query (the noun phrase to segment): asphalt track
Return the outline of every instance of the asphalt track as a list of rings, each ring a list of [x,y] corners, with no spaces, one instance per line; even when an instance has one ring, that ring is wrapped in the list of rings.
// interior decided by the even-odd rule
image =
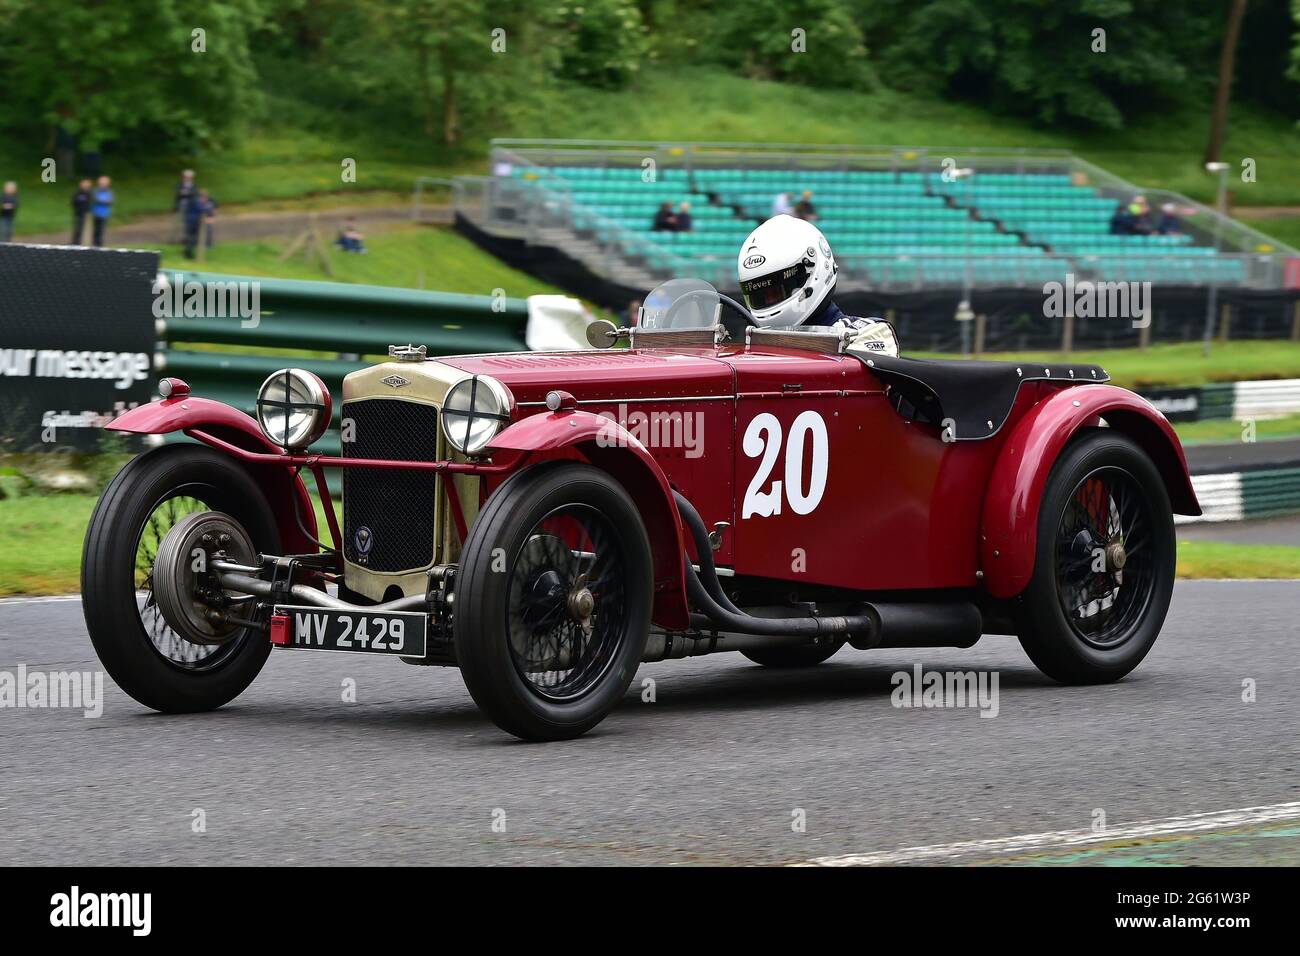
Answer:
[[[1300,863],[1300,810],[1220,814],[1188,833],[1147,826],[1140,821],[1300,802],[1300,663],[1297,658],[1300,582],[1178,582],[1169,620],[1151,655],[1129,679],[1109,686],[1063,689],[1037,674],[1012,638],[987,638],[973,650],[842,652],[825,665],[803,672],[766,671],[732,654],[643,666],[622,709],[583,740],[534,746],[508,739],[478,714],[456,671],[331,654],[277,651],[249,692],[224,710],[205,715],[161,717],[140,707],[106,681],[104,713],[95,720],[69,709],[0,709],[0,864],[446,864],[787,864],[819,859],[835,862]],[[97,669],[76,598],[0,601],[0,671]],[[908,709],[891,707],[891,675],[920,661],[928,669],[991,670],[999,676],[998,716],[984,719],[976,709]],[[1023,837],[1093,829],[1099,810],[1115,837],[1076,842]],[[642,703],[640,681],[655,679],[656,702]],[[357,702],[341,701],[344,679],[356,680]],[[1242,701],[1243,680],[1255,681],[1256,702]],[[807,822],[803,833],[791,826],[799,809]],[[200,809],[206,832],[192,832]]]

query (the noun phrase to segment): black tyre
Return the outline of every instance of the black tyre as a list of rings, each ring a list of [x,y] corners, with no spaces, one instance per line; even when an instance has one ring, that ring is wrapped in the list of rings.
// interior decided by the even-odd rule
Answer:
[[[1130,438],[1107,430],[1094,430],[1069,445],[1055,465],[1047,483],[1038,520],[1034,575],[1019,604],[1019,637],[1024,650],[1043,673],[1065,684],[1113,682],[1127,674],[1146,656],[1161,630],[1171,597],[1176,565],[1176,540],[1170,504],[1162,477],[1145,453]]]
[[[786,669],[803,668],[817,665],[827,660],[841,649],[843,642],[832,642],[827,644],[816,644],[758,649],[741,650],[742,655],[755,663],[769,668]]]
[[[538,465],[511,478],[489,498],[469,533],[456,580],[454,636],[456,657],[474,702],[503,730],[525,740],[556,740],[577,737],[596,725],[621,701],[645,651],[653,593],[653,569],[647,535],[638,511],[623,488],[605,473],[580,463]]]
[[[160,542],[177,522],[198,511],[220,511],[235,520],[258,550],[276,554],[281,546],[274,516],[260,489],[236,461],[212,449],[194,445],[167,445],[131,460],[106,487],[89,522],[83,553],[81,576],[83,611],[92,643],[108,674],[127,693],[141,704],[162,712],[196,712],[218,708],[240,694],[257,675],[271,651],[265,634],[242,627],[219,644],[201,645],[182,638],[164,619],[152,591],[153,567]]]

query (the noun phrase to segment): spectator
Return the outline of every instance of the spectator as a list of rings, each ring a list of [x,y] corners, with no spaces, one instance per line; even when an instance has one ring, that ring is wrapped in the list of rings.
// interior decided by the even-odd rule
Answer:
[[[15,217],[19,204],[19,200],[16,183],[8,180],[3,187],[3,191],[0,195],[0,242],[11,242],[13,234]]]
[[[771,215],[774,217],[780,215],[789,215],[793,211],[791,206],[789,193],[785,192],[780,192],[775,197],[773,201]]]
[[[194,177],[194,171],[190,169],[182,170],[181,178],[177,183],[175,189],[173,210],[177,215],[172,242],[186,235],[186,221],[187,209],[191,201],[197,194],[197,188]]]
[[[92,201],[92,182],[88,179],[81,179],[77,190],[73,195],[71,203],[73,218],[73,226],[70,245],[82,246],[85,222]]]
[[[367,250],[364,245],[364,235],[357,229],[355,219],[349,216],[340,232],[335,244],[341,248],[344,252],[360,254],[365,254]]]
[[[690,202],[684,201],[680,203],[676,218],[675,231],[682,232],[687,232],[691,231],[692,225],[692,217],[690,211]]]
[[[102,247],[104,243],[106,227],[111,214],[115,197],[111,187],[111,179],[107,176],[100,176],[92,193],[93,245],[97,247]]]
[[[812,201],[813,192],[810,190],[805,189],[795,207],[794,214],[797,218],[814,223],[819,217]]]
[[[1195,208],[1183,208],[1172,202],[1168,202],[1162,205],[1160,215],[1155,223],[1155,231],[1162,235],[1179,235],[1185,232],[1180,216],[1194,214]]]
[[[677,227],[677,218],[673,212],[672,206],[670,202],[663,202],[655,215],[652,226],[652,231],[675,231]]]
[[[1128,209],[1134,218],[1132,230],[1134,234],[1145,235],[1151,234],[1155,227],[1151,216],[1149,204],[1145,196],[1139,195],[1134,198]]]
[[[1136,219],[1135,215],[1131,212],[1128,204],[1120,202],[1117,206],[1110,220],[1109,232],[1114,235],[1133,235]]]
[[[213,243],[212,225],[214,220],[216,205],[205,189],[201,189],[191,196],[182,210],[184,221],[184,255],[188,258],[195,258],[195,250],[198,244],[201,231],[206,225],[207,231],[205,248],[211,247]]]

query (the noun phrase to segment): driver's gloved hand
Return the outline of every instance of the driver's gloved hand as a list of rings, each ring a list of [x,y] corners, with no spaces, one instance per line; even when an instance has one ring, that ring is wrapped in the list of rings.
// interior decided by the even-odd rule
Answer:
[[[894,329],[888,322],[881,319],[865,318],[850,318],[835,324],[832,328],[839,331],[847,330],[853,333],[847,345],[847,350],[866,352],[879,355],[897,356],[899,352],[897,339]]]

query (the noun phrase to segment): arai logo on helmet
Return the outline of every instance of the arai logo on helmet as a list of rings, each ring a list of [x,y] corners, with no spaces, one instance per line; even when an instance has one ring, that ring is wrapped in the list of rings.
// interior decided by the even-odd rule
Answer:
[[[765,256],[758,254],[747,257],[742,264],[744,268],[755,268],[764,264],[766,260]]]
[[[366,526],[359,526],[354,533],[354,544],[359,563],[366,563],[373,544],[373,535],[371,530]]]

